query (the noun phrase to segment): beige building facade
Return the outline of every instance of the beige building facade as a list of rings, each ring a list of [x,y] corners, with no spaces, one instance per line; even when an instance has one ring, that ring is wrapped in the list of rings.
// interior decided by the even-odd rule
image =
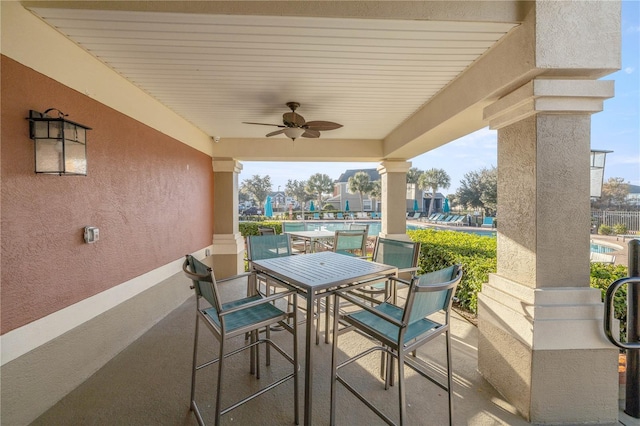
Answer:
[[[210,250],[217,277],[229,276],[243,269],[244,243],[238,228],[238,179],[244,161],[377,161],[382,185],[382,237],[406,238],[406,176],[412,158],[488,125],[498,131],[498,268],[480,293],[478,318],[480,335],[478,370],[532,423],[561,424],[615,424],[618,412],[617,351],[607,343],[602,330],[603,307],[598,290],[589,288],[589,181],[590,115],[603,110],[603,101],[614,96],[613,83],[599,79],[620,68],[620,3],[587,1],[409,2],[73,2],[4,1],[0,3],[2,72],[2,271],[1,390],[3,424],[29,424],[192,294],[179,272],[184,253],[202,257]],[[393,19],[403,21],[497,23],[505,25],[505,35],[382,138],[322,138],[322,145],[302,140],[294,145],[267,138],[232,136],[212,144],[212,135],[129,81],[80,46],[47,23],[56,14],[97,13],[161,13],[274,17],[284,15],[333,19]],[[41,110],[56,106],[74,120],[93,128],[88,135],[88,177],[74,178],[34,175],[33,148],[25,118],[30,109]],[[83,244],[80,229],[93,223],[101,228],[101,240],[95,245]]]

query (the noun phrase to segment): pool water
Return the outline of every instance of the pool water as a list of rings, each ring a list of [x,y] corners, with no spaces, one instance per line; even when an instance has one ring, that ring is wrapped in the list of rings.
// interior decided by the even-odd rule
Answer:
[[[616,249],[602,245],[595,243],[591,242],[590,245],[590,251],[594,253],[610,253],[616,251]]]

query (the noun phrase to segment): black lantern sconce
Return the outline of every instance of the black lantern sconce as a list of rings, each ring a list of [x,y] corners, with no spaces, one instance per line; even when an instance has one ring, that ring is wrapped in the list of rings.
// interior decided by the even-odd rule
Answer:
[[[35,146],[35,173],[87,176],[86,134],[91,128],[66,119],[67,115],[54,108],[50,108],[43,113],[33,110],[29,111],[30,138],[34,140]],[[58,117],[51,117],[46,114],[52,111],[57,112]]]

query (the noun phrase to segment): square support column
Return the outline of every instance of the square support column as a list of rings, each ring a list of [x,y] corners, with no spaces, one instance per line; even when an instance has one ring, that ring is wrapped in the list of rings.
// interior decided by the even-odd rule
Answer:
[[[590,211],[589,196],[590,114],[601,110],[604,99],[613,96],[613,81],[546,80],[540,79],[528,83],[485,109],[485,116],[498,131],[498,272],[491,275],[478,297],[479,372],[512,403],[527,420],[537,424],[575,424],[580,423],[615,424],[618,412],[617,349],[606,340],[602,327],[604,308],[599,290],[589,287],[589,243]]]
[[[238,161],[231,159],[213,159],[212,163],[214,174],[214,213],[213,218],[214,224],[213,245],[212,250],[211,263],[217,278],[223,278],[244,272],[244,240],[239,231],[238,206],[238,181],[242,166]]]
[[[406,174],[411,166],[411,162],[403,161],[384,161],[379,165],[377,169],[381,177],[381,185],[382,201],[381,210],[382,216],[380,237],[401,240],[408,240],[406,233]]]

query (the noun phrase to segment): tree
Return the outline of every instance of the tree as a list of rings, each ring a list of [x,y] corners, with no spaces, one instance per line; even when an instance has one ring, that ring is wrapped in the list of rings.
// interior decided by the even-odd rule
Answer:
[[[360,201],[361,211],[364,212],[364,206],[363,202],[364,194],[371,192],[373,186],[368,174],[364,172],[360,171],[351,176],[348,180],[348,188],[350,192],[354,193],[358,193],[360,197]]]
[[[381,181],[379,180],[372,182],[372,188],[370,192],[369,193],[370,197],[374,200],[380,200],[382,195],[382,192]],[[376,210],[375,207],[375,202],[374,205],[374,210]]]
[[[617,177],[611,177],[602,186],[601,197],[593,201],[591,205],[595,208],[618,208],[623,207],[626,203],[626,199],[629,193],[629,187],[628,183],[625,183],[623,178]]]
[[[457,202],[462,205],[468,208],[479,208],[483,209],[485,215],[491,215],[496,212],[497,204],[497,169],[493,167],[489,169],[484,168],[477,171],[468,172],[464,175],[464,179],[460,181],[461,185],[456,194]]]
[[[438,188],[448,189],[450,185],[450,176],[442,169],[431,168],[420,175],[418,182],[419,187],[423,190],[427,189],[431,189],[431,201],[429,205],[428,216],[432,214],[435,202],[435,198]]]
[[[270,176],[260,177],[259,175],[255,175],[248,179],[243,180],[241,184],[240,192],[241,192],[252,197],[258,206],[262,206],[266,200],[267,195],[271,192],[271,183]]]
[[[411,167],[407,172],[406,176],[406,180],[408,184],[418,184],[420,176],[420,175],[424,172],[419,169],[415,167]]]
[[[293,198],[299,203],[301,212],[302,214],[304,211],[304,204],[309,200],[313,199],[313,195],[309,194],[306,190],[307,181],[288,180],[285,188],[285,194],[288,196]]]
[[[334,183],[332,179],[326,174],[316,173],[310,177],[306,184],[306,191],[310,194],[315,195],[317,200],[317,206],[318,210],[322,210],[322,201],[323,203],[322,195],[326,193],[332,193],[334,189]]]

